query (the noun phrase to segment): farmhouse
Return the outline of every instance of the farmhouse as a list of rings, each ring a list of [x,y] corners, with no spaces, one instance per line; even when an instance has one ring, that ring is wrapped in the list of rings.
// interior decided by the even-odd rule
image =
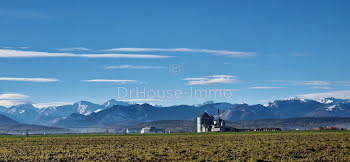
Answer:
[[[205,112],[201,115],[197,117],[197,131],[198,133],[205,132],[221,132],[234,131],[235,129],[231,127],[227,127],[225,126],[225,122],[224,120],[220,118],[220,112],[218,108],[217,112],[217,116],[215,117],[211,116],[209,113]]]

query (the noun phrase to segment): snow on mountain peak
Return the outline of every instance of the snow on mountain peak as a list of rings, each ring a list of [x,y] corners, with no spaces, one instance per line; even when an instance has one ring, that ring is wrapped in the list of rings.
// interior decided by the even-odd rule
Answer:
[[[78,110],[80,114],[83,114],[88,106],[86,105],[81,105],[79,104]]]
[[[117,102],[119,102],[114,99],[111,99],[109,100],[103,104],[105,107],[110,107],[116,104]]]
[[[350,100],[348,99],[338,99],[330,97],[328,98],[324,98],[316,99],[314,100],[320,103],[327,104],[331,104],[346,103],[350,103]]]
[[[114,99],[111,99],[109,100],[103,104],[102,105],[107,108],[111,107],[115,105],[119,105],[124,106],[130,105],[128,102],[118,101]]]
[[[320,99],[316,99],[314,100],[320,103],[329,104],[335,103],[334,102],[333,98],[321,98]]]
[[[278,107],[278,106],[277,102],[270,102],[263,105],[265,107]]]
[[[326,110],[328,111],[332,111],[336,106],[337,105],[331,105],[333,106],[329,106]]]
[[[277,104],[274,102],[270,102],[263,105],[265,107],[270,107],[274,106],[277,107]]]
[[[287,98],[286,100],[291,101],[297,101],[306,102],[309,100],[305,98],[295,97],[289,97],[291,98]]]

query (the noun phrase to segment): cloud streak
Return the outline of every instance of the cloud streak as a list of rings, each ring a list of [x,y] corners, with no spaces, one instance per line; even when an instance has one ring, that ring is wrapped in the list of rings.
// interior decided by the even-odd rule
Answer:
[[[255,87],[250,87],[247,89],[280,89],[285,87],[276,87],[262,86],[259,86]]]
[[[312,87],[312,89],[326,89],[324,90],[333,89],[330,87]]]
[[[224,50],[219,50],[201,49],[182,48],[115,48],[111,49],[107,49],[104,51],[113,51],[132,52],[182,52],[201,53],[207,53],[212,54],[225,56],[230,57],[247,57],[254,56],[257,54],[254,52],[243,52]]]
[[[86,51],[93,50],[88,48],[82,47],[72,47],[70,48],[61,48],[56,50],[61,51]]]
[[[29,82],[57,82],[61,80],[54,78],[20,78],[4,77],[0,77],[0,81],[14,81]]]
[[[228,75],[211,75],[211,76],[196,78],[186,78],[182,79],[188,81],[186,85],[203,85],[220,84],[227,84],[238,83],[242,81],[240,80],[238,80],[236,76]]]
[[[82,82],[97,82],[112,83],[124,83],[122,84],[129,83],[134,83],[138,81],[134,80],[120,80],[104,79],[92,79],[90,80],[82,80]]]
[[[6,100],[11,99],[19,99],[28,98],[29,96],[17,93],[7,93],[5,94],[0,94],[0,98],[1,100],[6,99]]]
[[[289,84],[300,85],[305,85],[316,86],[320,86],[331,85],[332,83],[333,82],[325,81],[297,81],[281,80],[271,80],[268,82],[276,82]]]
[[[114,66],[106,66],[105,69],[163,69],[168,67],[158,66],[152,66],[136,65],[116,65]]]
[[[0,48],[5,49],[28,49],[30,48],[26,46],[14,47],[4,46],[0,46]]]
[[[9,107],[16,105],[27,104],[32,104],[31,102],[25,101],[11,100],[0,100],[0,106]]]
[[[0,49],[0,58],[24,58],[43,57],[74,57],[93,58],[126,58],[145,59],[154,59],[171,58],[175,56],[158,55],[154,55],[136,54],[83,54],[63,53],[53,53],[47,52],[27,51],[16,50],[6,49]]]
[[[350,99],[350,90],[346,90],[342,91],[335,91],[324,93],[314,93],[298,95],[299,97],[315,99],[324,98],[332,97],[340,99]]]
[[[284,83],[282,84],[295,85],[302,85],[309,86],[314,89],[333,89],[329,86],[349,86],[350,84],[350,82],[348,81],[300,81],[282,80],[270,80],[267,82]]]
[[[296,84],[307,85],[314,85],[312,86],[317,85],[330,85],[331,83],[327,81],[304,81],[300,82],[296,82]]]

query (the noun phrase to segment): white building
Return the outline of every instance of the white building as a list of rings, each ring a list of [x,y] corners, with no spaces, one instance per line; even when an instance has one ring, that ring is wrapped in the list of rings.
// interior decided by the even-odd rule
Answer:
[[[142,134],[147,133],[165,133],[165,129],[161,129],[153,127],[145,127],[143,128],[142,128],[140,133]]]
[[[229,131],[233,129],[231,128],[225,127],[225,122],[224,120],[220,118],[220,113],[218,108],[216,119],[212,116],[206,112],[205,112],[201,115],[197,117],[197,131],[198,133],[205,132],[220,132]]]
[[[207,132],[211,131],[211,128],[214,123],[213,120],[214,122],[214,117],[209,114],[206,112],[203,113],[203,114],[197,117],[197,132],[199,133],[203,132]]]

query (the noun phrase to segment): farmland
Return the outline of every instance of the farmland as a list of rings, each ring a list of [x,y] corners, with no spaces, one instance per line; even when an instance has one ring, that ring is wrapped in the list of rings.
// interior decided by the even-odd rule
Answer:
[[[259,160],[268,161],[350,161],[350,132],[346,131],[324,131],[304,132],[247,132],[225,133],[189,134],[159,134],[143,135],[139,134],[129,135],[116,135],[110,134],[88,135],[39,135],[26,137],[24,136],[0,136],[0,159],[6,161],[18,160],[41,161],[53,160],[56,161],[61,160],[65,161],[70,160],[120,160],[139,161],[143,160],[156,161],[162,160],[163,161],[207,161],[209,160],[218,161],[222,160],[227,161],[255,161]]]

